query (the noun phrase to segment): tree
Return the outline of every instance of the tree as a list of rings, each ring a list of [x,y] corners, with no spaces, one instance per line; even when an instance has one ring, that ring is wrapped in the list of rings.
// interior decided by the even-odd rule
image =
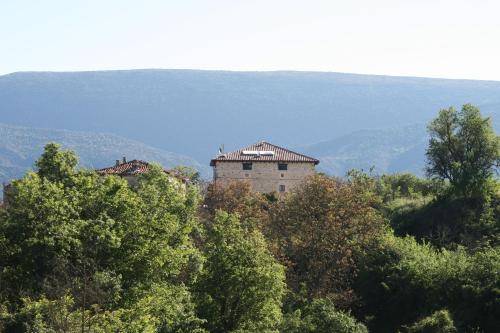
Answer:
[[[184,285],[194,280],[201,264],[200,254],[194,246],[190,235],[195,226],[199,197],[195,187],[183,184],[155,166],[131,188],[125,179],[114,176],[99,176],[95,172],[75,169],[74,153],[60,151],[57,145],[49,144],[37,164],[39,168],[38,173],[30,172],[23,178],[14,182],[8,207],[0,213],[0,247],[8,251],[0,251],[0,304],[7,303],[13,319],[7,332],[20,332],[26,318],[16,315],[23,312],[23,299],[29,300],[27,311],[41,318],[39,324],[49,328],[60,325],[59,317],[53,315],[56,308],[63,307],[78,323],[79,331],[84,332],[96,320],[116,320],[122,322],[124,327],[137,323],[137,332],[142,332],[140,323],[146,320],[154,332],[195,332],[202,323],[196,318],[190,292]]]
[[[200,183],[201,179],[199,171],[193,167],[185,166],[177,166],[170,170],[171,173],[177,177],[183,178],[184,179],[188,179],[191,183],[196,184]]]
[[[269,212],[274,200],[270,194],[267,198],[263,193],[252,192],[249,183],[244,181],[233,181],[225,185],[215,184],[209,184],[204,202],[208,210],[209,215],[212,220],[219,209],[232,214],[238,214],[240,218],[240,222],[246,227],[251,228],[257,227],[261,231],[266,231],[269,223]]]
[[[383,220],[380,214],[371,206],[371,202],[364,196],[364,190],[357,185],[344,182],[321,175],[315,175],[306,181],[277,206],[273,213],[273,220],[271,224],[275,229],[273,233],[274,242],[279,248],[278,256],[288,265],[287,277],[288,283],[292,290],[297,291],[305,284],[308,296],[312,297],[336,296],[339,304],[345,305],[352,301],[351,283],[357,271],[356,254],[364,250],[381,230]]]
[[[427,165],[427,174],[432,177],[449,181],[454,194],[467,197],[479,195],[484,192],[489,181],[500,165],[500,137],[496,135],[489,118],[484,118],[477,107],[466,103],[459,112],[452,108],[441,110],[437,118],[432,121],[428,128],[431,137],[426,154],[428,160]]]
[[[59,144],[55,143],[49,143],[44,147],[44,151],[41,157],[36,161],[35,165],[38,170],[38,175],[43,178],[46,178],[51,181],[60,181],[67,178],[71,175],[75,173],[75,168],[78,163],[78,157],[74,152],[69,150],[65,151],[61,150]]]
[[[206,243],[206,264],[196,286],[201,317],[207,320],[209,331],[213,333],[240,332],[275,332],[281,319],[281,310],[282,298],[285,290],[284,275],[284,268],[273,257],[268,250],[263,235],[256,231],[247,232],[241,227],[237,216],[220,211],[216,215],[212,228],[207,231],[208,235]]]

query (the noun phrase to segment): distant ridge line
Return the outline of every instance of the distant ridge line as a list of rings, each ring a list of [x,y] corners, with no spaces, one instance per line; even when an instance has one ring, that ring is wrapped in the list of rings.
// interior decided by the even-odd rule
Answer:
[[[3,74],[0,74],[0,77],[5,76],[21,74],[74,74],[97,73],[109,73],[132,72],[152,72],[156,71],[169,72],[195,72],[218,73],[224,73],[233,74],[237,73],[246,74],[321,74],[328,75],[351,76],[403,79],[441,80],[452,81],[466,81],[489,82],[500,83],[500,79],[496,80],[492,79],[451,78],[441,77],[410,75],[381,74],[375,73],[357,73],[337,71],[302,70],[289,70],[285,69],[269,70],[239,70],[217,69],[197,69],[181,68],[177,69],[161,68],[138,68],[134,69],[111,69],[89,70],[42,70],[16,71]]]

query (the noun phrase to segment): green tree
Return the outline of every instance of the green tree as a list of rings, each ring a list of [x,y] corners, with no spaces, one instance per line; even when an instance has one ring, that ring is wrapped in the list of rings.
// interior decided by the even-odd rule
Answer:
[[[242,332],[275,332],[281,319],[281,305],[285,288],[284,277],[284,268],[273,257],[268,250],[263,236],[257,231],[248,232],[241,227],[237,216],[219,211],[208,233],[206,244],[206,260],[205,267],[198,281],[197,286],[200,313],[201,317],[208,321],[207,325],[211,333]]]
[[[58,143],[49,143],[44,147],[44,151],[41,157],[36,161],[35,165],[37,168],[39,176],[43,178],[46,178],[51,181],[59,181],[67,179],[75,173],[75,168],[78,163],[78,157],[74,152],[69,150],[63,151]]]
[[[177,166],[170,170],[171,173],[175,176],[185,179],[189,180],[191,183],[196,184],[200,183],[201,179],[200,172],[196,169],[194,167],[184,166]]]
[[[500,162],[500,138],[496,135],[489,118],[484,118],[477,107],[466,103],[459,112],[452,108],[441,110],[437,118],[432,121],[428,128],[431,137],[426,154],[428,159],[427,172],[428,176],[449,180],[454,194],[462,196],[476,196],[484,193],[489,180],[498,169]]]
[[[26,309],[30,313],[40,308],[40,324],[52,329],[60,322],[51,309],[64,306],[74,318],[78,318],[79,331],[83,331],[99,318],[110,318],[123,322],[124,327],[147,320],[157,332],[191,332],[202,323],[195,318],[194,305],[185,284],[194,279],[200,265],[200,254],[193,245],[190,235],[196,224],[195,214],[197,210],[199,198],[196,188],[185,185],[156,167],[138,180],[137,186],[130,187],[126,180],[115,176],[102,177],[91,171],[76,170],[74,164],[73,153],[60,151],[57,145],[49,144],[37,164],[39,168],[38,173],[30,172],[23,178],[14,182],[8,207],[0,215],[0,246],[8,251],[0,251],[0,296],[6,301],[13,319],[8,324],[8,332],[22,331],[24,317],[16,315]],[[27,309],[21,299],[29,299],[32,306]],[[142,324],[135,324],[139,333]]]

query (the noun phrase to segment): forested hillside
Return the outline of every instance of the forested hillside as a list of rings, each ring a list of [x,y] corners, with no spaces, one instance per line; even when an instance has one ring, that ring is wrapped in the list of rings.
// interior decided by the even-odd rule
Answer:
[[[351,169],[359,169],[370,170],[372,167],[374,172],[379,173],[410,172],[420,176],[424,175],[425,155],[425,150],[428,140],[428,135],[424,125],[415,125],[381,130],[360,130],[331,140],[300,148],[299,149],[310,156],[314,156],[322,162],[316,168],[331,175],[344,176]]]
[[[180,165],[191,166],[207,174],[208,166],[204,167],[191,158],[148,146],[139,142],[114,135],[80,131],[58,130],[23,127],[0,124],[0,182],[7,182],[21,176],[34,167],[34,162],[42,152],[44,145],[50,142],[59,142],[66,148],[72,149],[79,155],[82,166],[90,168],[100,168],[113,165],[116,159],[120,159],[124,156],[130,159],[140,159],[152,162],[157,162],[168,168]]]
[[[427,123],[440,108],[467,103],[478,105],[484,114],[493,117],[497,123],[500,118],[500,82],[487,81],[453,80],[311,72],[239,72],[183,70],[132,70],[126,71],[70,72],[23,72],[0,76],[0,116],[3,123],[25,126],[112,133],[167,151],[189,156],[204,164],[214,155],[221,143],[229,150],[264,140],[288,147],[304,146],[335,139],[359,130],[383,129]],[[396,142],[394,147],[400,147],[403,143]]]

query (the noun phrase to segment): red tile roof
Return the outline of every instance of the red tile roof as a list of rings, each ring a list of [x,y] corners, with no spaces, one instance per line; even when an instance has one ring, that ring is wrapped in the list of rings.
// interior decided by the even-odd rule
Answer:
[[[112,167],[105,168],[96,170],[97,173],[101,175],[112,175],[125,176],[138,175],[147,172],[149,168],[149,163],[144,161],[138,160],[133,160],[123,163],[121,163]]]
[[[308,162],[316,164],[319,164],[319,160],[313,158],[263,141],[235,151],[217,155],[213,160],[212,158],[210,165],[214,166],[216,162],[226,161],[239,162],[247,161],[250,162]],[[273,152],[271,154],[267,152]]]
[[[121,177],[126,176],[136,176],[144,173],[148,171],[150,167],[150,163],[140,160],[134,160],[126,162],[122,162],[114,166],[95,170],[100,175],[116,175]],[[165,173],[176,178],[184,183],[188,183],[190,179],[183,176],[174,170],[164,170]]]

